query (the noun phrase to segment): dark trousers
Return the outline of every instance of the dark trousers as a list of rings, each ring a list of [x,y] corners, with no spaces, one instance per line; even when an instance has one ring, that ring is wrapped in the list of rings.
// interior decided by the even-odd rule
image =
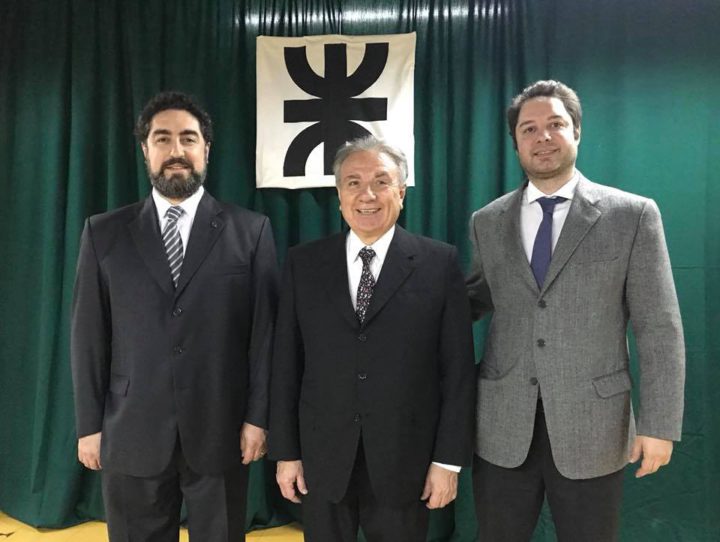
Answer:
[[[353,471],[346,494],[339,503],[333,503],[314,494],[310,486],[308,495],[303,497],[303,523],[306,542],[357,542],[358,529],[360,526],[368,542],[425,542],[428,528],[429,511],[420,499],[420,490],[417,497],[417,502],[406,505],[394,506],[379,503],[373,495],[361,440],[359,445]]]
[[[612,542],[618,540],[618,532],[623,482],[623,470],[608,475],[589,479],[575,480],[564,477],[558,472],[553,459],[541,402],[539,400],[533,437],[528,456],[520,467],[508,469],[493,465],[476,455],[473,468],[473,481],[480,542],[526,542],[531,540],[545,497],[547,498],[559,542]]]
[[[187,510],[187,524],[191,541],[204,542],[241,542],[245,540],[245,520],[248,468],[242,465],[231,469],[220,475],[205,475],[194,472],[187,464],[178,445],[170,465],[164,472],[154,477],[135,477],[110,471],[102,471],[102,487],[110,542],[178,542],[179,536],[181,503],[184,497]]]

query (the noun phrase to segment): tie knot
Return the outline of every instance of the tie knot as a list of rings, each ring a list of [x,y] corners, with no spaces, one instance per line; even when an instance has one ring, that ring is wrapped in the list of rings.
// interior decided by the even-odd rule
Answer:
[[[367,247],[363,247],[359,252],[359,256],[363,262],[364,265],[369,265],[370,261],[375,257],[376,253],[372,248]]]
[[[176,222],[179,218],[185,211],[179,206],[172,206],[167,209],[166,216],[170,221]]]
[[[536,200],[540,205],[544,213],[553,213],[555,205],[568,200],[566,198],[558,196],[553,198],[547,197],[541,197]]]

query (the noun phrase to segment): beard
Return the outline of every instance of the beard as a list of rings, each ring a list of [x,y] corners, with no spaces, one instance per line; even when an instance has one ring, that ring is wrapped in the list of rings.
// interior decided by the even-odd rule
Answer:
[[[152,185],[160,194],[166,198],[176,200],[182,200],[186,199],[194,194],[204,182],[206,175],[206,168],[201,172],[196,171],[191,163],[181,158],[177,158],[168,160],[162,164],[157,174],[154,174],[147,165],[148,176]],[[186,179],[181,173],[172,174],[168,176],[163,174],[166,168],[175,164],[179,164],[190,169],[190,173]]]

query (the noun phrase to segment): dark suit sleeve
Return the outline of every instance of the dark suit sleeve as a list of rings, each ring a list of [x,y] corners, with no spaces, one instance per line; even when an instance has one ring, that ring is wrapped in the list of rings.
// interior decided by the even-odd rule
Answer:
[[[470,238],[472,242],[473,251],[473,255],[470,273],[466,279],[467,294],[470,301],[471,311],[473,319],[480,319],[489,311],[493,311],[493,306],[489,287],[487,283],[485,273],[483,267],[480,243],[479,238],[481,226],[479,212],[475,212],[470,220]]]
[[[441,463],[462,466],[470,465],[472,457],[473,427],[475,403],[474,357],[470,308],[462,273],[458,264],[454,247],[449,253],[446,264],[446,300],[441,322],[439,351],[441,378],[441,400],[440,413],[433,456],[433,461]]]
[[[626,289],[626,296],[630,320],[636,339],[640,371],[640,403],[637,432],[641,435],[671,440],[680,440],[683,413],[685,369],[685,352],[682,326],[675,288],[659,210],[653,201],[649,200],[644,207],[639,222],[629,261]]]
[[[249,363],[250,387],[245,421],[259,427],[268,428],[269,393],[273,337],[277,300],[278,270],[274,240],[269,219],[265,218],[261,227],[254,253],[252,276],[253,317],[248,357]]]
[[[71,319],[71,364],[74,390],[77,436],[82,437],[101,431],[110,370],[110,348],[112,337],[109,300],[100,268],[94,243],[90,219],[88,219],[83,230],[77,268]]]
[[[295,460],[301,458],[300,450],[298,408],[300,386],[304,368],[304,349],[295,309],[295,299],[292,250],[290,251],[284,269],[282,283],[282,294],[280,300],[274,346],[269,443],[270,458],[276,460]]]

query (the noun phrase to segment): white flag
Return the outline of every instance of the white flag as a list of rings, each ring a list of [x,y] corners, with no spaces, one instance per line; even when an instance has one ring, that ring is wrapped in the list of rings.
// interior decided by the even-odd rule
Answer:
[[[371,134],[401,149],[407,155],[409,167],[408,185],[413,185],[414,143],[414,62],[416,34],[360,36],[326,35],[294,38],[261,36],[257,38],[257,115],[256,182],[258,188],[309,188],[335,186],[331,168],[336,150],[348,140]]]

